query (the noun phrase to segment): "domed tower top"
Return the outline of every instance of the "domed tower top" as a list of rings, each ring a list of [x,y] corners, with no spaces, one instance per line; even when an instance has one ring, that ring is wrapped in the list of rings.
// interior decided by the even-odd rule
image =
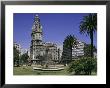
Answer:
[[[38,14],[36,14],[34,20],[33,26],[32,27],[32,31],[35,32],[41,32],[42,34],[42,28]]]
[[[38,17],[39,19],[38,15],[37,13],[35,17]]]
[[[34,18],[34,24],[33,22],[31,37],[32,35],[32,40],[37,40],[38,42],[38,40],[42,41],[42,26],[41,25],[39,16],[36,14]]]

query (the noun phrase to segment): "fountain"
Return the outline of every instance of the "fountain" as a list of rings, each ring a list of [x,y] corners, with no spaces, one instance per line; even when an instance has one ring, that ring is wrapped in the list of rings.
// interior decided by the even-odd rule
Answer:
[[[43,63],[45,63],[40,67],[33,67],[34,70],[49,71],[56,71],[63,70],[65,68],[63,67],[58,67],[60,66],[56,67],[58,66],[53,62],[55,61],[52,61],[51,57],[52,59],[52,56],[49,52],[49,48],[47,46],[45,56]]]

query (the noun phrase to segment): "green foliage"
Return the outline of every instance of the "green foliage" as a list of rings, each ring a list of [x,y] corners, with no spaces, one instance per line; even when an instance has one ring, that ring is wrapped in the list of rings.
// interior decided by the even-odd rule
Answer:
[[[75,44],[76,40],[76,39],[73,34],[73,36],[71,35],[69,35],[65,38],[64,43],[65,47],[70,48]]]
[[[20,55],[19,57],[20,52],[14,47],[13,46],[14,53],[13,51],[14,56],[13,54],[14,58],[13,57],[14,61],[13,59],[14,62],[14,66],[18,66],[17,67],[21,64],[19,63]]]
[[[76,39],[73,34],[73,37],[72,35],[68,35],[65,39],[63,43],[63,51],[62,55],[63,63],[65,63],[65,64],[69,62],[71,62],[72,58],[72,48],[76,43]]]
[[[80,23],[80,27],[79,25],[80,29],[80,33],[82,34],[85,34],[89,36],[91,40],[91,57],[93,57],[93,35],[94,33],[97,29],[97,14],[95,13],[93,14],[89,14],[88,16],[84,16],[82,21]]]
[[[73,62],[69,65],[69,67],[68,71],[71,72],[75,71],[75,74],[80,74],[80,73],[83,69],[82,63],[81,65],[79,60],[77,60]]]
[[[84,16],[83,19],[80,23],[80,33],[86,33],[87,35],[91,35],[91,32],[96,32],[94,31],[97,30],[97,14],[96,13],[94,14],[89,14],[88,16]],[[93,31],[91,31],[91,30],[92,30]]]
[[[85,44],[84,49],[84,56],[89,57],[91,56],[91,45],[89,44]],[[97,52],[97,50],[95,46],[93,46],[93,52]]]
[[[84,58],[81,58],[70,63],[72,64],[69,65],[68,72],[75,72],[76,75],[84,74],[87,75],[91,75],[91,72],[95,71],[96,73],[97,69],[97,63],[96,58],[86,57],[82,57]]]
[[[28,62],[28,57],[29,59],[28,53],[25,53],[22,55],[21,56],[20,62],[23,64],[27,64]]]

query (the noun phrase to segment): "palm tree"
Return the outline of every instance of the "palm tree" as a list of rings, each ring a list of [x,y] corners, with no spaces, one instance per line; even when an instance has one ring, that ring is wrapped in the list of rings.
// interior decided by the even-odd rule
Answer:
[[[71,61],[72,59],[72,48],[75,44],[76,43],[76,39],[73,34],[73,37],[72,35],[68,35],[65,39],[63,43],[63,55],[65,56],[63,56],[65,59],[66,61],[67,59]]]
[[[90,38],[91,42],[91,57],[93,57],[93,36],[95,32],[97,29],[97,14],[95,13],[94,14],[90,14],[87,16],[85,16],[83,17],[83,21],[81,21],[80,26],[80,32],[81,34],[85,34],[86,32],[86,36],[87,34]]]
[[[84,47],[84,56],[87,57],[91,57],[91,44],[85,44]],[[93,46],[93,52],[96,52],[97,50],[95,46]]]

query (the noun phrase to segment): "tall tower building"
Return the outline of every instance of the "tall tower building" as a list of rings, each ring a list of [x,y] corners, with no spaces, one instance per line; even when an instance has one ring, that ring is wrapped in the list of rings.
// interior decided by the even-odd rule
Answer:
[[[31,51],[30,55],[31,59],[38,59],[37,56],[42,54],[41,51],[43,51],[39,49],[41,49],[43,45],[42,40],[42,27],[40,23],[40,19],[39,18],[37,14],[34,19],[34,22],[32,28],[31,39],[32,37],[30,51]]]
[[[51,61],[56,61],[54,62],[58,61],[57,46],[56,44],[47,42],[43,42],[42,37],[43,36],[42,27],[40,22],[40,18],[38,16],[37,14],[34,19],[34,22],[32,26],[31,40],[30,53],[30,58],[32,62],[32,64],[39,64],[43,62],[43,60],[47,59],[45,57],[47,53],[46,54],[47,47],[48,49],[48,53],[50,56],[48,59]]]

